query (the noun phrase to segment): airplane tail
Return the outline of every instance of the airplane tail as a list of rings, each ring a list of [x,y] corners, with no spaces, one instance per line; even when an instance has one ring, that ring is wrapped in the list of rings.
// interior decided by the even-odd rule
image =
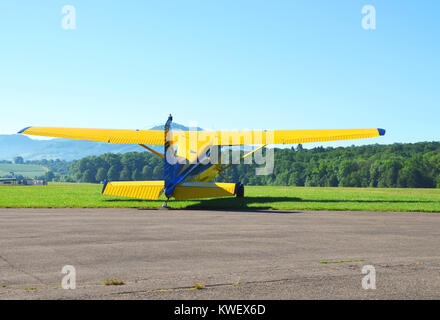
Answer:
[[[238,197],[243,197],[244,190],[242,185],[238,183],[217,183],[195,182],[178,184],[174,189],[173,196],[176,200],[181,200],[199,198],[205,198],[228,197],[236,195]],[[141,199],[158,200],[164,188],[165,183],[163,181],[129,181],[105,182],[101,193],[104,195],[118,196]]]
[[[135,181],[105,182],[102,190],[102,194],[135,198],[157,200],[163,191],[167,198],[173,197],[177,200],[181,200],[193,198],[210,198],[232,196],[243,197],[244,193],[243,185],[239,183],[218,183],[196,182],[188,183],[182,182],[188,173],[179,174],[184,164],[179,163],[174,147],[170,132],[171,132],[172,116],[170,115],[164,127],[165,142],[164,155],[164,180],[160,181]]]
[[[182,166],[183,165],[178,163],[177,158],[174,151],[174,146],[171,142],[171,135],[169,134],[171,131],[172,116],[170,114],[166,123],[164,127],[165,140],[164,157],[164,175],[165,187],[164,191],[166,196],[168,197],[172,195],[174,191],[174,186],[175,180]]]

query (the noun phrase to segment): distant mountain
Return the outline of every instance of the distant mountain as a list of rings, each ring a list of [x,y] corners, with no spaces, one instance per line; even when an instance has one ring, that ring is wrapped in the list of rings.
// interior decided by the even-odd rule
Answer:
[[[171,127],[172,127],[173,130],[179,130],[188,131],[189,129],[189,127],[176,123],[172,123]],[[152,130],[164,130],[164,125],[159,125],[149,129]],[[203,131],[203,129],[199,127],[196,127],[197,131]],[[191,129],[193,129],[192,127]]]
[[[0,160],[11,160],[17,156],[21,156],[26,160],[57,159],[70,161],[93,155],[98,155],[106,153],[124,153],[132,151],[146,151],[138,145],[122,144],[111,144],[103,142],[84,141],[78,140],[56,138],[49,140],[34,140],[25,135],[14,134],[12,135],[0,135]],[[173,122],[171,127],[175,130],[188,130],[188,127]],[[163,146],[155,146],[154,149],[163,153]],[[151,128],[151,130],[163,130],[163,125]],[[204,129],[197,128],[199,131]]]

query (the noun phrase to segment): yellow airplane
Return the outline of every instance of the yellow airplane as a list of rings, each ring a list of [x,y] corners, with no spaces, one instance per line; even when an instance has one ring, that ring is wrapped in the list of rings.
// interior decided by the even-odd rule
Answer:
[[[223,183],[211,182],[218,174],[228,181],[222,172],[230,167],[232,163],[226,165],[221,153],[217,150],[223,146],[260,145],[259,147],[241,157],[240,161],[268,145],[275,144],[291,144],[356,139],[377,137],[385,134],[385,129],[337,129],[315,130],[284,130],[262,131],[177,131],[171,130],[172,116],[170,115],[163,130],[142,130],[96,129],[37,127],[27,127],[17,133],[23,134],[41,136],[66,138],[124,144],[137,144],[159,156],[164,159],[164,180],[156,181],[129,181],[105,182],[101,194],[136,198],[157,200],[163,192],[167,199],[173,198],[179,200],[198,198],[207,198],[231,196],[244,197],[244,186],[238,182],[233,183],[229,182]],[[164,155],[158,152],[147,145],[164,145]]]

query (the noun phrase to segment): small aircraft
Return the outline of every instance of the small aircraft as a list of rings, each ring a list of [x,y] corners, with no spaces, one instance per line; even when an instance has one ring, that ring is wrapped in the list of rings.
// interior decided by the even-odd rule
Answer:
[[[164,160],[164,179],[159,181],[127,181],[105,182],[101,194],[136,198],[157,200],[163,192],[167,199],[173,198],[177,200],[234,196],[244,197],[244,186],[238,182],[229,182],[222,172],[230,167],[233,163],[225,164],[220,147],[227,146],[259,145],[259,147],[243,155],[240,160],[244,159],[268,145],[277,144],[292,144],[355,139],[378,137],[386,134],[384,129],[341,129],[307,130],[239,131],[201,131],[195,130],[181,131],[171,130],[172,117],[170,114],[163,130],[86,129],[78,128],[28,127],[18,132],[22,134],[95,141],[124,144],[137,144],[157,155]],[[164,154],[158,152],[147,145],[164,145]],[[212,182],[218,174],[226,181],[226,183]]]

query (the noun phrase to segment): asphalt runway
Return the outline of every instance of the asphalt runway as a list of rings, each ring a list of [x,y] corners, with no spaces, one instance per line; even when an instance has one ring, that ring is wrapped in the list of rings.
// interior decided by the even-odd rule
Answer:
[[[143,210],[137,209],[0,209],[0,299],[440,299],[440,213],[325,212],[247,211]],[[67,290],[60,288],[64,275],[61,271],[64,265],[72,265],[76,271],[76,290]],[[373,273],[362,274],[362,268],[367,265],[374,266],[376,289],[363,289],[362,278]],[[124,285],[105,285],[104,281],[111,278],[124,281]],[[194,289],[196,283],[204,283],[205,289]]]

